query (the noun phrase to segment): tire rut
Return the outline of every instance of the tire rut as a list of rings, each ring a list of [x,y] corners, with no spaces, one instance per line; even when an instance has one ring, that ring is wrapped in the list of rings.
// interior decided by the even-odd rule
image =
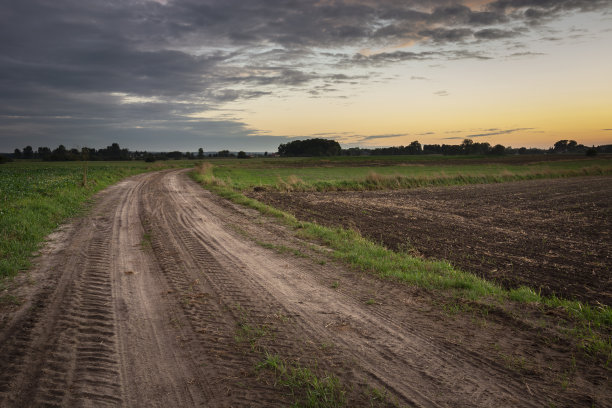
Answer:
[[[8,355],[17,357],[9,360],[10,367],[2,367],[2,372],[10,372],[12,378],[2,384],[8,385],[0,396],[0,401],[9,406],[99,406],[120,404],[122,392],[118,368],[118,357],[116,349],[116,332],[111,297],[111,283],[108,268],[110,261],[109,242],[110,220],[105,217],[93,217],[82,222],[80,232],[73,238],[80,246],[70,248],[66,264],[56,263],[53,267],[63,269],[55,291],[43,290],[26,317],[27,324],[18,336],[11,338],[3,345],[3,349],[22,349],[18,354],[7,350]],[[107,209],[112,203],[102,202],[100,210]]]

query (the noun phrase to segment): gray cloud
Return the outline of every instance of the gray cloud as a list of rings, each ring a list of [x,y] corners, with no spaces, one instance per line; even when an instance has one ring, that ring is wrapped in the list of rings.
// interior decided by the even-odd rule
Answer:
[[[513,30],[506,30],[494,28],[487,28],[474,33],[474,37],[481,40],[494,40],[507,38],[511,38],[520,35],[519,31]]]
[[[410,134],[405,134],[400,133],[396,134],[385,134],[379,135],[361,136],[358,141],[364,141],[382,139],[386,139],[390,138],[407,136]]]
[[[144,136],[150,129],[152,140],[167,132],[170,147],[180,136],[192,142],[197,135],[221,134],[244,138],[257,133],[240,122],[189,119],[194,112],[214,111],[230,101],[251,99],[298,89],[313,96],[335,93],[337,84],[354,85],[370,80],[373,74],[356,74],[348,69],[386,66],[409,61],[493,58],[481,49],[483,43],[521,36],[531,30],[517,31],[516,26],[529,27],[549,20],[563,13],[610,9],[610,0],[496,0],[478,11],[453,0],[363,0],[351,2],[336,0],[173,0],[164,4],[154,1],[107,1],[103,2],[63,0],[7,0],[0,4],[0,150],[12,150],[17,141],[48,139],[50,144],[73,136],[103,147],[119,134],[144,142]],[[355,53],[356,49],[389,49],[408,42],[421,45],[413,51],[398,50],[369,54]]]
[[[522,131],[531,130],[535,128],[516,128],[514,129],[508,129],[504,130],[492,129],[487,133],[473,134],[468,135],[467,137],[470,138],[484,137],[496,135],[508,134],[517,132]]]

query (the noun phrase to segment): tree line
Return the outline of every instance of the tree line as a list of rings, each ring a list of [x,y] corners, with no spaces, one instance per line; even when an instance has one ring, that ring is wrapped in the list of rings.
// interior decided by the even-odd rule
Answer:
[[[339,144],[333,140],[321,139],[309,139],[304,141],[298,140],[279,145],[278,152],[280,156],[335,156],[340,155],[353,156],[376,155],[415,155],[428,154],[451,155],[495,155],[500,156],[510,154],[553,154],[562,153],[595,155],[599,153],[612,153],[612,145],[606,145],[595,147],[588,147],[571,140],[559,140],[550,149],[530,148],[522,147],[518,148],[506,147],[500,144],[492,146],[487,142],[475,142],[470,139],[464,139],[461,144],[454,145],[442,144],[428,144],[422,145],[417,141],[413,141],[408,145],[377,148],[366,148],[354,147],[346,149],[341,149]]]
[[[144,160],[150,162],[158,160],[179,159],[203,159],[205,155],[202,147],[199,149],[197,154],[190,152],[184,152],[177,151],[152,153],[144,151],[131,151],[126,148],[121,148],[118,143],[113,143],[105,148],[98,149],[85,147],[79,149],[75,148],[67,149],[64,145],[60,145],[56,148],[52,150],[47,147],[38,147],[35,151],[30,145],[22,149],[15,148],[12,158],[19,159],[37,159],[45,161],[79,161],[83,160],[100,161]]]
[[[558,140],[550,149],[530,148],[518,148],[506,147],[499,144],[492,146],[487,142],[475,142],[470,139],[466,139],[460,144],[455,145],[439,144],[428,144],[422,145],[416,140],[405,146],[397,146],[377,148],[366,148],[354,147],[343,150],[337,141],[327,139],[313,138],[314,139],[298,140],[278,145],[278,155],[285,157],[337,156],[396,155],[425,155],[429,154],[450,155],[491,155],[526,154],[584,154],[593,156],[599,153],[612,153],[612,145],[605,145],[588,147],[578,143],[574,140]],[[47,147],[39,147],[35,150],[30,146],[20,149],[16,148],[11,156],[0,156],[0,163],[14,159],[36,159],[46,161],[78,161],[83,160],[100,161],[141,160],[152,162],[157,160],[202,159],[206,157],[220,157],[245,159],[251,157],[242,151],[235,154],[227,150],[223,150],[205,155],[203,148],[199,148],[197,153],[176,151],[151,153],[146,151],[131,151],[126,148],[121,148],[118,143],[113,143],[105,148],[98,149],[84,147],[80,149],[75,148],[67,149],[63,144],[52,150]],[[263,157],[268,156],[267,151]]]

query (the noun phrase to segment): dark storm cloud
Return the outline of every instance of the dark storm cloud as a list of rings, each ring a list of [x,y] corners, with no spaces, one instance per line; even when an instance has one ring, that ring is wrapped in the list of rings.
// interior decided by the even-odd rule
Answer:
[[[147,128],[160,138],[164,131],[175,140],[193,140],[194,134],[208,135],[206,125],[234,138],[257,133],[238,121],[234,127],[229,121],[191,120],[188,115],[204,111],[212,112],[229,101],[254,98],[300,88],[311,95],[334,94],[336,84],[353,85],[369,80],[371,73],[355,73],[346,70],[421,60],[484,59],[492,57],[469,45],[521,36],[516,26],[528,26],[546,21],[562,13],[590,11],[610,7],[610,0],[497,0],[478,10],[454,0],[358,0],[349,2],[337,0],[175,0],[168,1],[128,0],[95,1],[91,0],[6,0],[0,4],[0,150],[12,150],[16,141],[30,137],[48,137],[53,140],[63,137],[81,137],[105,146],[111,137],[120,134],[142,141]],[[422,45],[413,51],[398,50],[396,46],[408,43]],[[354,53],[357,49],[382,49],[386,52]]]
[[[473,37],[473,31],[468,28],[457,28],[453,29],[441,28],[436,28],[434,29],[424,30],[417,32],[421,37],[428,38],[436,43],[457,42]]]
[[[493,40],[507,38],[515,37],[521,34],[515,30],[507,30],[492,28],[485,29],[481,30],[474,33],[474,37],[481,40]]]

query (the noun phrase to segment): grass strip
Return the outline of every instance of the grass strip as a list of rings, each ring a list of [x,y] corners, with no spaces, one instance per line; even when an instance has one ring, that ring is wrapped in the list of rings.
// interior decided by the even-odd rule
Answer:
[[[455,296],[471,300],[486,299],[500,302],[511,301],[536,304],[564,310],[579,326],[573,333],[584,350],[593,354],[603,353],[609,362],[612,361],[612,340],[608,334],[612,326],[612,309],[605,305],[593,306],[577,301],[542,296],[532,289],[527,287],[508,290],[494,283],[467,272],[456,269],[449,262],[416,258],[408,253],[392,251],[363,237],[355,231],[341,228],[328,228],[315,223],[298,221],[294,216],[247,197],[215,178],[209,165],[205,165],[190,173],[192,178],[220,196],[241,205],[256,209],[263,214],[273,216],[289,226],[297,230],[298,235],[304,238],[317,240],[332,249],[334,257],[356,268],[386,279],[391,279],[429,289],[452,291]]]
[[[425,166],[412,164],[383,166],[345,167],[327,167],[322,163],[318,166],[295,168],[282,167],[272,168],[258,168],[256,159],[249,166],[238,162],[216,164],[212,172],[217,183],[242,191],[254,188],[265,190],[288,191],[359,191],[457,185],[512,182],[513,181],[606,175],[612,175],[612,160],[599,159],[591,161],[581,160],[531,163],[522,165],[489,163],[462,165],[447,165]]]

